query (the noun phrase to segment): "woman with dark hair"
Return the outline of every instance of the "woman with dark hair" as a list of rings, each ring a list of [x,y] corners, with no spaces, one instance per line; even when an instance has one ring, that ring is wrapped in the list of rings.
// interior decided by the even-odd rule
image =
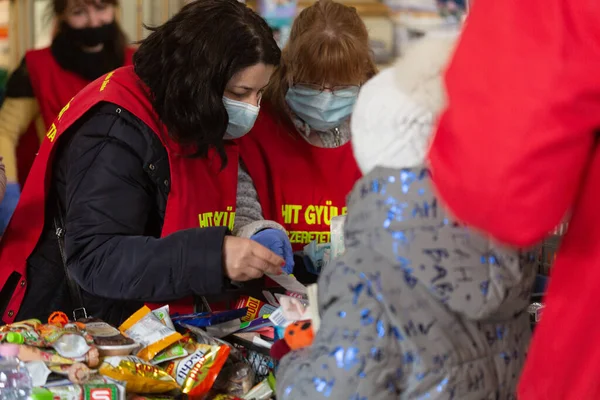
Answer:
[[[87,86],[62,109],[47,133],[10,225],[0,245],[0,308],[3,322],[34,317],[43,317],[55,310],[69,311],[82,307],[95,316],[117,325],[146,302],[170,302],[172,312],[189,312],[193,310],[195,296],[218,294],[232,281],[244,281],[280,272],[285,261],[254,241],[228,235],[234,221],[238,163],[237,146],[229,140],[242,136],[250,130],[258,113],[260,96],[281,56],[269,27],[260,16],[236,0],[199,0],[188,5],[143,41],[134,57],[134,66],[117,69]]]
[[[312,241],[329,242],[330,219],[344,213],[346,196],[361,175],[353,156],[350,141],[350,120],[353,107],[360,88],[377,70],[372,57],[367,29],[354,8],[328,0],[321,0],[302,11],[293,24],[289,41],[282,53],[282,59],[265,94],[265,103],[254,129],[240,141],[240,154],[243,164],[240,170],[236,219],[236,233],[242,236],[251,236],[266,226],[280,226],[280,231],[271,230],[261,234],[283,241],[287,230],[294,250],[299,250]]]
[[[20,193],[20,184],[23,184],[45,132],[63,106],[80,90],[93,80],[110,71],[122,66],[131,64],[133,49],[126,47],[126,38],[115,19],[117,0],[52,0],[51,10],[57,24],[57,32],[49,48],[28,51],[20,65],[14,72],[7,83],[6,98],[0,110],[0,154],[4,157],[8,182],[6,198],[0,205],[0,233],[4,230],[17,204]],[[19,140],[22,136],[24,140],[19,144]],[[34,129],[38,134],[36,139]],[[35,121],[35,127],[31,124]]]

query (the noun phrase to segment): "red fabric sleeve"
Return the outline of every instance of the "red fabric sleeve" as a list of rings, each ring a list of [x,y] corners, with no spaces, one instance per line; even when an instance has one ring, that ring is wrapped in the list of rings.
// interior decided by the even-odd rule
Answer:
[[[440,121],[429,156],[435,182],[440,195],[459,219],[485,231],[503,242],[520,246],[530,245],[539,240],[557,225],[574,202],[592,149],[595,144],[595,131],[600,125],[600,1],[542,0],[482,0],[476,2],[467,20],[464,32],[446,75],[448,106]]]

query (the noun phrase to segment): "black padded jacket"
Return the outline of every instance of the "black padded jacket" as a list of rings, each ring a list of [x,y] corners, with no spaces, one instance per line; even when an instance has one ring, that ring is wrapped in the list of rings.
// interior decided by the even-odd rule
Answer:
[[[59,310],[69,313],[76,307],[71,300],[53,224],[58,206],[62,209],[66,227],[65,246],[69,271],[82,290],[84,303],[89,313],[117,325],[147,302],[169,301],[191,295],[208,295],[221,292],[226,282],[222,268],[222,244],[228,228],[220,227],[187,229],[160,239],[169,190],[170,172],[166,150],[153,132],[131,113],[110,103],[102,103],[89,111],[63,134],[55,159],[51,195],[46,202],[46,222],[40,241],[28,260],[28,289],[16,319],[38,318],[45,319],[51,312]],[[19,278],[15,275],[0,292],[0,311],[4,310]]]

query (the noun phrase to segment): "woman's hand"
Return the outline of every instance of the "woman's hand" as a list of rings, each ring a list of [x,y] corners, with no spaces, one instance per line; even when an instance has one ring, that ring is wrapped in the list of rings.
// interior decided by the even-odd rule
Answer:
[[[249,239],[232,236],[225,236],[223,244],[223,266],[226,274],[232,281],[246,281],[259,278],[266,274],[280,275],[285,264],[285,260],[258,243]]]

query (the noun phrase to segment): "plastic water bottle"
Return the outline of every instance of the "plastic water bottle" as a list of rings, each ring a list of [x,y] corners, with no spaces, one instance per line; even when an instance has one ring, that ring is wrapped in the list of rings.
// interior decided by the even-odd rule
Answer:
[[[24,400],[28,399],[32,391],[32,383],[31,378],[25,365],[17,358],[19,351],[19,347],[15,345],[0,345],[0,399],[5,400]]]

